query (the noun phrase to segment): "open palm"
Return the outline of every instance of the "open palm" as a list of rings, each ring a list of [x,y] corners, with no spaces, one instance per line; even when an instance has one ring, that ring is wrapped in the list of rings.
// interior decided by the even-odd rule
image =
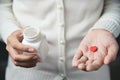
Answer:
[[[99,69],[103,64],[108,64],[115,59],[119,48],[118,44],[114,36],[108,31],[101,29],[96,30],[98,29],[94,30],[93,30],[89,32],[88,33],[84,38],[80,44],[80,45],[73,59],[72,65],[75,67],[77,67],[77,68],[82,70],[91,71]],[[90,49],[91,46],[96,46],[97,48],[98,49],[94,52],[93,53]]]

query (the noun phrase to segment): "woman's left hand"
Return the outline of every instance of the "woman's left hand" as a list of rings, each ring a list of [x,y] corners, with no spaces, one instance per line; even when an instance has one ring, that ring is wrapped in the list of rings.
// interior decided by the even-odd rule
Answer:
[[[115,60],[119,49],[119,46],[115,38],[112,33],[111,33],[108,31],[101,29],[96,29],[92,30],[89,32],[88,33],[84,38],[80,44],[80,45],[73,59],[72,65],[74,66],[72,67],[77,67],[77,68],[82,70],[91,71],[99,69],[102,65],[107,64],[108,64],[114,60]],[[95,48],[95,51],[92,51],[89,49],[93,46],[95,46],[96,50]]]

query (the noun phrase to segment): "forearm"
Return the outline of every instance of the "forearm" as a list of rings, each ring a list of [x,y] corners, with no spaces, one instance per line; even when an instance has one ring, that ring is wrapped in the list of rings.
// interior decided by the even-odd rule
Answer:
[[[104,29],[110,31],[115,37],[119,37],[118,36],[120,32],[120,1],[118,0],[105,0],[104,6],[103,10],[104,8],[104,10],[100,18],[95,24],[92,28],[93,29]]]
[[[12,9],[12,2],[10,3],[11,2],[7,3],[1,3],[0,6],[0,32],[2,40],[6,43],[7,39],[8,36],[14,31],[18,29],[19,29],[19,25],[13,14]]]

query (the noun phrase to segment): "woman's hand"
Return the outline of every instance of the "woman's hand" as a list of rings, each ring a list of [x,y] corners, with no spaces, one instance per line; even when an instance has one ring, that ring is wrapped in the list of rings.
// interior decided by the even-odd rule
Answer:
[[[85,37],[80,44],[80,45],[73,59],[72,65],[74,66],[72,67],[77,67],[77,68],[82,70],[91,71],[99,69],[103,64],[108,64],[114,60],[115,59],[118,52],[119,48],[118,44],[114,36],[108,31],[101,29],[96,30],[98,29],[94,30],[93,30],[88,33]],[[90,49],[91,46],[96,46],[97,48],[98,49],[94,52],[93,53]]]
[[[22,30],[18,30],[14,32],[8,37],[6,47],[7,51],[8,51],[11,58],[13,62],[16,66],[27,67],[27,68],[36,66],[36,64],[39,60],[39,56],[35,53],[37,53],[35,49],[27,45],[24,45],[21,43],[23,39],[22,32]],[[26,52],[31,53],[26,55],[21,53]]]

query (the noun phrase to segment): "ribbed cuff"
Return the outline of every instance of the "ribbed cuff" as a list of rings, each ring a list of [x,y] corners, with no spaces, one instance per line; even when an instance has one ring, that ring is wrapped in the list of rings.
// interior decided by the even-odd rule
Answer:
[[[98,21],[90,30],[95,29],[104,29],[110,32],[116,37],[118,37],[120,32],[120,24],[114,21],[105,19],[102,19]]]

